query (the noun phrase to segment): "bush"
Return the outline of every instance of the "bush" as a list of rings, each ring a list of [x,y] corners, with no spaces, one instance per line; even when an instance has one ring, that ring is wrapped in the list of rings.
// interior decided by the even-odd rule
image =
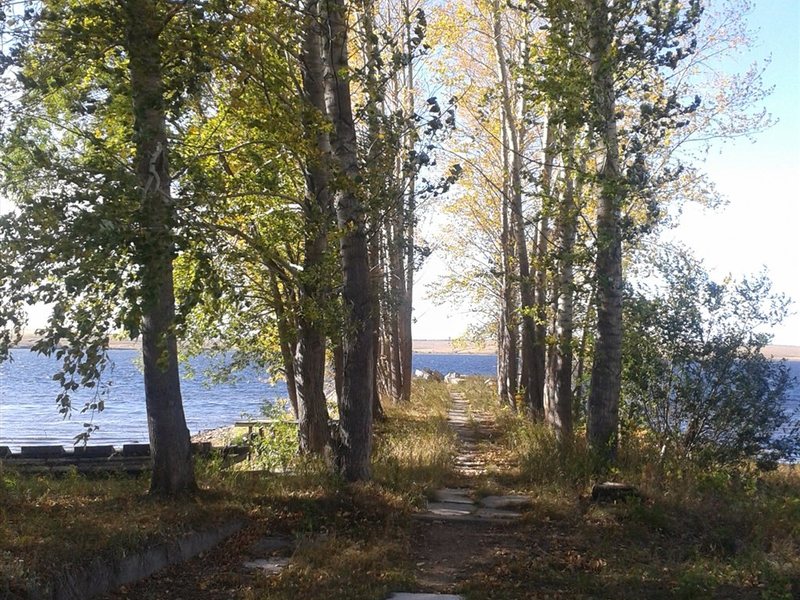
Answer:
[[[680,248],[670,247],[653,258],[638,288],[630,289],[626,303],[623,378],[623,425],[630,428],[647,427],[654,433],[664,452],[674,452],[678,457],[725,464],[752,457],[769,463],[787,457],[796,450],[797,440],[775,435],[788,427],[792,417],[784,411],[786,395],[793,382],[785,363],[764,358],[761,350],[771,337],[762,330],[778,323],[786,313],[787,299],[771,292],[769,280],[763,273],[754,278],[720,283],[712,281],[699,262]]]

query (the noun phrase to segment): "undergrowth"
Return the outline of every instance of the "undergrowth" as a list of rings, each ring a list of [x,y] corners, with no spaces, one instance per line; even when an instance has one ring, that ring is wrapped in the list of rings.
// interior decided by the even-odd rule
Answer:
[[[614,467],[602,467],[585,443],[585,430],[578,429],[572,438],[562,441],[545,426],[498,404],[493,390],[477,379],[461,384],[474,409],[492,413],[498,426],[497,450],[514,467],[500,477],[501,484],[532,496],[534,505],[525,523],[537,543],[534,549],[477,572],[463,588],[470,598],[584,597],[659,598],[759,598],[789,599],[800,597],[800,468],[787,464],[772,472],[761,472],[753,464],[711,466],[686,460],[669,460],[645,432],[632,432],[622,439]],[[590,500],[591,485],[608,480],[634,485],[642,496],[617,504],[597,504]]]

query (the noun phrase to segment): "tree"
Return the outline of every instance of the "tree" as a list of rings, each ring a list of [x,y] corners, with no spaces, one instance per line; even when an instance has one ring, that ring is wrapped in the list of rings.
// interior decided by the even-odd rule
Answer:
[[[4,139],[3,190],[15,201],[17,212],[4,217],[0,239],[5,265],[3,286],[17,302],[53,304],[52,315],[34,349],[62,360],[60,407],[65,414],[72,410],[70,393],[82,386],[95,387],[108,360],[106,353],[110,332],[123,328],[131,337],[142,336],[146,400],[153,464],[151,493],[169,495],[191,492],[195,486],[189,435],[184,418],[178,373],[173,265],[187,230],[178,217],[186,199],[173,197],[169,134],[170,122],[206,71],[198,54],[198,36],[206,35],[202,10],[153,0],[128,0],[111,6],[101,3],[46,2],[17,29],[22,42],[14,52],[20,86],[12,124]],[[183,57],[178,63],[170,53]]]
[[[665,457],[723,464],[754,458],[766,463],[791,457],[798,441],[779,434],[791,421],[785,410],[785,397],[792,383],[786,364],[766,358],[761,351],[770,338],[763,329],[776,325],[786,315],[788,300],[772,292],[770,282],[763,273],[740,281],[714,282],[704,270],[702,264],[681,246],[668,246],[657,250],[640,267],[639,276],[627,291],[624,375],[624,422],[629,427],[643,426],[652,432]]]
[[[324,21],[328,51],[325,95],[329,118],[333,125],[331,142],[335,169],[334,195],[339,232],[341,264],[343,281],[342,294],[344,314],[342,336],[343,364],[343,387],[339,405],[340,418],[335,451],[339,469],[345,478],[351,481],[368,479],[370,475],[370,459],[372,436],[372,405],[374,384],[372,322],[372,307],[366,229],[366,207],[356,188],[362,179],[358,160],[356,130],[353,116],[348,53],[348,7],[344,0],[327,0]]]

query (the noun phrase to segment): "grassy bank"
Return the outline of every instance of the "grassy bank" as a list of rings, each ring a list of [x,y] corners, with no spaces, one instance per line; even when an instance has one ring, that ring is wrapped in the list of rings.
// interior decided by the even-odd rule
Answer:
[[[48,580],[54,573],[100,556],[121,555],[140,546],[235,517],[246,518],[248,526],[213,552],[111,595],[111,599],[210,598],[375,600],[399,589],[415,589],[416,545],[410,516],[438,486],[466,484],[452,471],[456,440],[446,421],[448,394],[444,384],[418,383],[411,406],[387,407],[387,419],[376,425],[373,483],[351,486],[330,475],[324,465],[313,461],[293,461],[293,474],[223,471],[214,464],[198,465],[198,478],[204,490],[194,499],[168,505],[146,497],[146,478],[26,477],[5,471],[0,477],[0,597],[22,598],[28,580]],[[510,491],[531,495],[534,503],[523,519],[494,540],[489,557],[476,562],[465,558],[455,589],[470,600],[548,598],[800,598],[800,472],[789,468],[767,473],[717,470],[660,462],[656,450],[634,437],[621,449],[619,466],[603,477],[635,484],[644,497],[615,505],[592,503],[589,496],[594,477],[592,459],[578,439],[570,446],[561,446],[547,430],[497,406],[492,390],[480,380],[458,385],[467,394],[473,411],[493,414],[496,426],[480,447],[491,468],[468,482],[480,494]],[[240,568],[248,547],[260,537],[276,534],[288,535],[297,544],[289,567],[277,577],[264,577]]]
[[[232,564],[230,572],[201,569],[187,585],[200,585],[211,597],[286,598],[374,598],[390,588],[396,589],[413,578],[409,554],[408,524],[410,512],[424,501],[428,490],[441,482],[450,474],[453,438],[445,422],[447,395],[444,385],[420,382],[416,387],[413,406],[387,408],[387,420],[376,425],[374,483],[350,487],[331,475],[321,462],[291,460],[292,474],[220,470],[218,463],[199,463],[197,475],[201,491],[196,497],[175,503],[166,503],[147,497],[148,477],[86,477],[75,473],[61,477],[20,475],[6,469],[0,473],[0,598],[24,598],[29,585],[45,582],[58,573],[89,562],[96,557],[121,556],[142,547],[235,518],[246,518],[249,527],[231,541],[217,561],[223,563],[258,536],[281,533],[298,541],[291,568],[279,577],[267,579],[240,572],[241,564]],[[160,598],[165,584],[157,580],[128,590],[121,597]],[[265,460],[273,466],[275,452],[286,457],[286,436],[280,437],[277,450],[268,451]],[[164,576],[175,582],[191,573],[181,568]],[[204,597],[199,590],[194,597]]]
[[[621,445],[617,467],[600,477],[593,475],[595,465],[583,442],[581,431],[570,444],[561,445],[547,429],[497,406],[493,393],[477,381],[465,385],[474,407],[493,412],[501,433],[491,448],[500,460],[515,467],[487,476],[486,488],[508,488],[533,496],[534,504],[518,534],[521,544],[498,562],[476,570],[462,589],[469,598],[505,599],[518,598],[769,598],[789,600],[800,597],[800,471],[795,465],[764,473],[753,469],[702,468],[690,463],[672,463],[661,458],[657,449],[639,437],[631,436]],[[607,479],[636,485],[644,497],[617,504],[596,504],[589,499],[592,484]]]

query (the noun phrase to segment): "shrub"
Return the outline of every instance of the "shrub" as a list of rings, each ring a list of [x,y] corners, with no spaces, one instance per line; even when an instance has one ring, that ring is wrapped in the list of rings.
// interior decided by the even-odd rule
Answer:
[[[793,382],[785,363],[764,358],[761,350],[771,337],[762,330],[778,323],[786,313],[787,299],[772,293],[769,280],[764,274],[740,281],[727,280],[721,283],[712,281],[699,262],[680,248],[670,247],[653,258],[638,288],[630,288],[626,305],[623,399],[623,423],[629,427],[646,427],[653,431],[664,452],[675,452],[678,458],[694,457],[704,462],[733,463],[750,457],[769,462],[788,457],[795,449],[797,440],[775,434],[788,426],[792,419],[784,410],[786,395]]]

